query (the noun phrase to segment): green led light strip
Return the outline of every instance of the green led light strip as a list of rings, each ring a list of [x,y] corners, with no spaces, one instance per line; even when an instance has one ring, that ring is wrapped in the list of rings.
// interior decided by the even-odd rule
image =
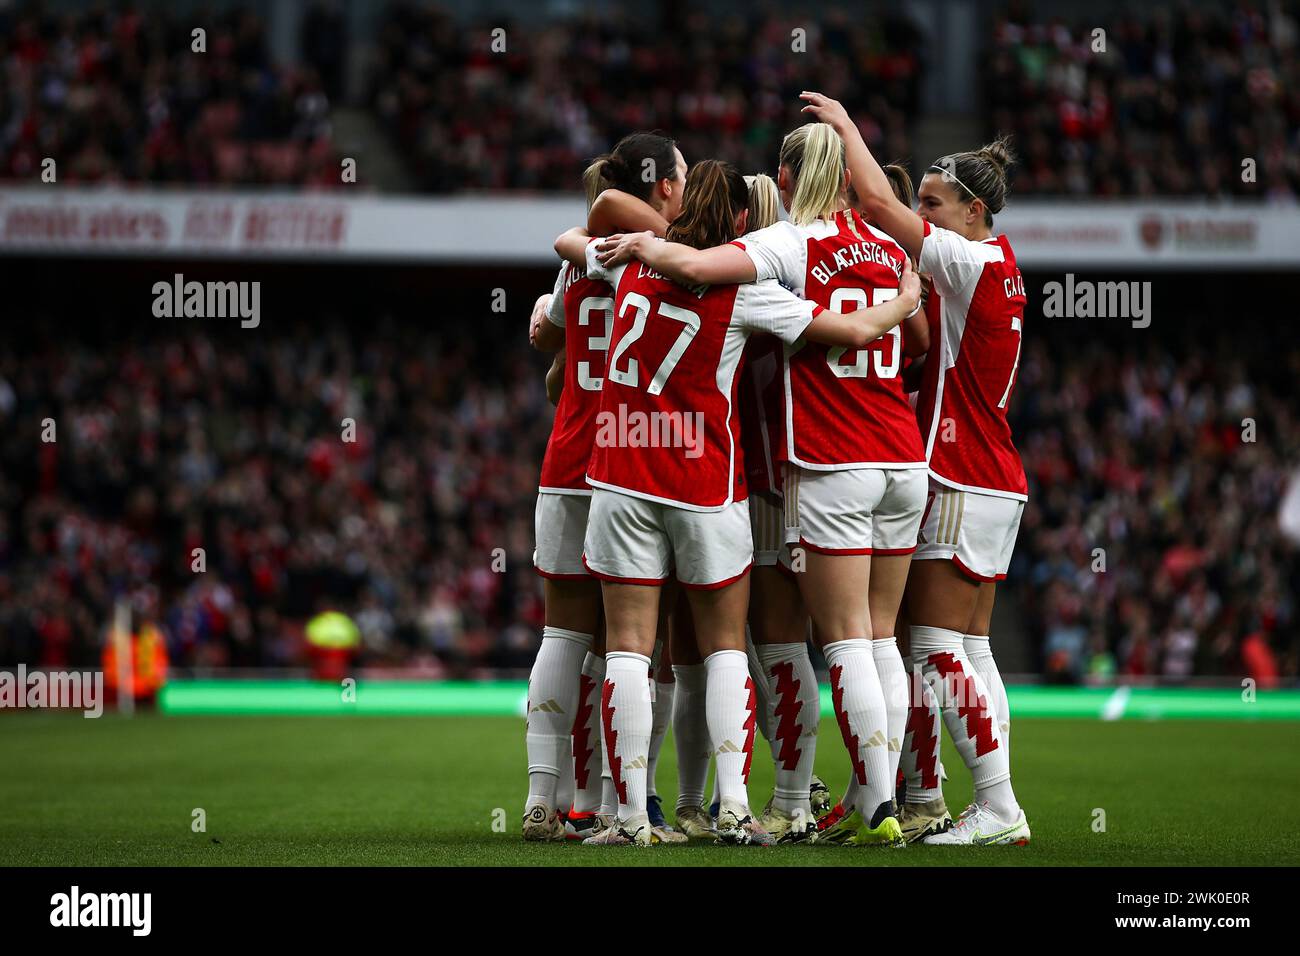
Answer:
[[[479,682],[447,681],[357,681],[354,702],[344,702],[342,688],[336,684],[300,681],[216,680],[178,680],[167,684],[160,695],[159,709],[166,714],[293,715],[490,715],[523,717],[527,686],[525,681]],[[1258,691],[1253,701],[1243,700],[1243,692],[1233,689],[1068,688],[1035,686],[1008,687],[1012,711],[1017,718],[1166,719],[1300,720],[1300,690]],[[821,687],[822,715],[832,714],[829,687]]]

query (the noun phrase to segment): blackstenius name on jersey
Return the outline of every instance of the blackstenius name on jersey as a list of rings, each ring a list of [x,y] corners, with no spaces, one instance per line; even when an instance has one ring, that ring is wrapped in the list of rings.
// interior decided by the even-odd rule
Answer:
[[[900,260],[889,254],[885,246],[874,242],[860,242],[834,251],[831,261],[823,260],[812,266],[810,271],[814,278],[825,285],[838,273],[857,264],[869,263],[882,265],[891,269],[897,276],[901,277],[902,267]]]

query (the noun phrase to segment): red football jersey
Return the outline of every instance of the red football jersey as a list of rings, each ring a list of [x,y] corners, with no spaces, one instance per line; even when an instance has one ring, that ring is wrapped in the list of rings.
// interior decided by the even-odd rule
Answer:
[[[742,447],[744,452],[745,474],[751,492],[779,492],[781,488],[780,462],[784,439],[783,343],[771,335],[755,335],[750,338],[743,352],[739,389],[739,409]]]
[[[553,493],[590,495],[590,488],[585,477],[593,446],[595,423],[605,371],[606,356],[613,319],[613,291],[607,283],[588,278],[583,270],[566,263],[561,267],[553,292],[548,319],[557,325],[566,328],[564,384],[542,466],[539,490]]]
[[[924,450],[914,414],[902,387],[903,331],[899,325],[864,348],[851,351],[804,341],[784,349],[785,403],[784,458],[813,471],[857,468],[924,468]],[[822,307],[843,313],[881,304],[896,296],[907,255],[891,237],[866,223],[857,213],[846,210],[803,227],[784,221],[736,240],[754,262],[759,280],[774,278]]]
[[[607,271],[594,259],[594,245],[588,247],[588,276],[608,278],[616,293],[614,326],[588,478],[589,484],[694,511],[718,511],[747,496],[740,461],[740,439],[737,406],[738,374],[743,348],[751,332],[769,332],[787,343],[797,340],[820,308],[772,282],[685,288],[636,261]]]
[[[925,442],[931,477],[958,489],[1023,500],[1027,499],[1027,486],[1021,458],[1013,443],[1006,413],[1018,372],[1026,295],[1023,280],[1005,235],[976,242],[926,222],[918,269],[932,276],[939,303],[931,302],[927,312],[931,330],[931,349],[923,372],[917,414]]]

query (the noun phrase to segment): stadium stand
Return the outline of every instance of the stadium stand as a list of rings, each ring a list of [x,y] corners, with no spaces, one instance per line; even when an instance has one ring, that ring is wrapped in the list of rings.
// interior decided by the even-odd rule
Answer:
[[[303,663],[302,624],[326,604],[351,612],[364,634],[363,661],[457,674],[527,666],[540,628],[538,589],[531,567],[532,505],[549,419],[537,359],[521,340],[501,346],[502,329],[336,321],[244,335],[156,334],[102,346],[54,342],[0,352],[0,657],[54,665],[91,661],[117,588],[163,625],[173,663],[185,666],[286,666]],[[1057,680],[1254,673],[1298,674],[1297,607],[1300,561],[1278,534],[1276,515],[1300,429],[1289,395],[1300,366],[1300,352],[1178,343],[1167,335],[1119,361],[1103,343],[1077,349],[1027,341],[1014,421],[1030,481],[1030,499],[1007,589],[1023,610],[1042,672]],[[58,452],[30,453],[46,415],[59,421]],[[190,574],[191,548],[205,545],[207,573]],[[358,422],[356,443],[336,440],[344,417]],[[492,573],[485,555],[504,547],[507,573]],[[1257,419],[1254,442],[1241,441],[1245,418]],[[1103,547],[1105,573],[1096,573],[1095,547]]]
[[[869,145],[887,157],[912,157],[926,58],[926,35],[907,15],[889,12],[870,18],[693,10],[671,35],[611,10],[513,29],[516,42],[502,55],[491,54],[483,41],[497,22],[458,16],[438,6],[401,2],[380,11],[356,101],[387,131],[420,191],[515,190],[572,191],[581,165],[633,129],[659,127],[674,133],[687,157],[725,158],[750,171],[770,168],[783,132],[799,122],[797,92],[815,87],[841,99],[863,126]],[[1129,11],[1110,27],[1105,53],[1095,53],[1092,18],[1036,18],[1029,4],[1013,3],[989,25],[982,82],[985,132],[1013,132],[1024,161],[1013,188],[1019,196],[1253,196],[1285,201],[1300,195],[1300,29],[1291,6],[1240,4],[1230,13],[1194,7]],[[338,157],[332,137],[332,108],[345,102],[344,26],[327,8],[312,6],[300,26],[298,66],[273,63],[259,14],[237,5],[214,15],[208,55],[188,58],[189,28],[174,16],[125,7],[55,15],[33,6],[0,12],[0,179],[31,179],[44,155],[63,155],[63,181],[336,186]],[[805,57],[787,55],[795,28],[807,29]],[[1243,182],[1242,157],[1256,159],[1254,178]]]
[[[59,183],[143,182],[197,187],[293,184],[321,188],[339,185],[338,162],[331,138],[330,103],[319,72],[309,66],[290,68],[275,64],[268,53],[263,21],[254,13],[239,7],[203,19],[210,24],[205,54],[191,56],[190,21],[164,9],[150,9],[148,17],[128,4],[110,13],[107,5],[76,13],[55,14],[33,4],[0,11],[0,179],[35,180],[44,156],[59,158]],[[329,51],[317,19],[307,37],[330,82],[338,83],[329,69]]]
[[[216,338],[203,331],[91,347],[52,342],[36,351],[4,351],[0,375],[0,658],[56,666],[93,661],[117,591],[128,592],[138,612],[162,623],[173,663],[184,666],[285,666],[303,663],[302,624],[315,611],[335,604],[353,615],[364,635],[364,661],[424,668],[527,667],[540,626],[540,594],[531,568],[532,506],[550,412],[525,341],[503,354],[497,339],[390,324],[321,327],[314,323],[272,336]],[[33,458],[40,420],[48,414],[60,423],[56,442]],[[492,573],[488,562],[466,559],[504,546],[507,573]],[[356,443],[339,441],[345,416],[357,421]],[[191,574],[191,552],[205,547],[206,573]]]
[[[1025,162],[1015,178],[1015,194],[1076,197],[1245,196],[1294,201],[1300,190],[1300,59],[1295,55],[1300,34],[1292,5],[1239,3],[1229,12],[1186,5],[1176,8],[1144,5],[1108,22],[1105,53],[1093,51],[1098,17],[1034,18],[1031,4],[1015,3],[994,28],[984,76],[987,133],[1013,132]],[[1252,180],[1243,180],[1243,157],[1257,161]]]
[[[642,25],[618,14],[553,24],[504,55],[492,55],[473,39],[487,36],[494,23],[461,23],[435,8],[401,4],[390,7],[381,31],[369,102],[416,165],[423,188],[435,192],[486,189],[573,190],[576,170],[632,130],[658,128],[672,132],[686,157],[727,159],[746,171],[768,169],[775,160],[782,134],[800,122],[798,92],[823,88],[870,122],[868,140],[890,156],[907,154],[909,122],[916,114],[921,69],[920,34],[911,21],[896,14],[866,21],[835,12],[818,21],[788,16],[735,14],[719,18],[696,10],[671,32],[647,32]],[[806,55],[790,55],[794,28],[806,28]]]
[[[1047,678],[1068,681],[1123,675],[1181,680],[1193,674],[1248,673],[1264,682],[1280,673],[1296,675],[1300,645],[1296,637],[1300,561],[1277,527],[1278,506],[1300,445],[1300,420],[1289,397],[1300,365],[1300,352],[1293,349],[1268,362],[1265,351],[1229,343],[1182,345],[1166,335],[1139,354],[1120,357],[1101,344],[1064,353],[1039,341],[1027,345],[1013,420],[1030,484],[1029,500],[1011,573]]]
[[[433,324],[418,316],[389,322],[373,310],[267,327],[238,338],[149,323],[99,342],[50,334],[0,344],[0,664],[92,665],[118,592],[164,629],[172,663],[189,668],[302,665],[304,621],[329,604],[352,614],[363,633],[362,661],[455,675],[528,667],[541,629],[539,591],[531,567],[533,496],[550,417],[541,386],[542,365],[517,327],[454,321],[471,313],[445,304]],[[1220,321],[1184,290],[1161,299],[1162,327],[1122,347],[1052,338],[1046,321],[1027,339],[1012,421],[1030,480],[1030,498],[1007,590],[1031,637],[1027,669],[1061,681],[1229,675],[1300,677],[1300,560],[1279,535],[1275,514],[1300,441],[1294,396],[1300,353],[1257,338],[1218,342],[1185,329]],[[502,58],[468,52],[482,26],[425,5],[393,4],[378,16],[374,55],[358,96],[395,141],[423,192],[574,191],[579,165],[630,129],[659,126],[677,135],[688,159],[717,155],[750,169],[770,168],[781,134],[799,121],[797,91],[812,85],[844,98],[883,157],[908,156],[924,75],[923,35],[904,18],[809,20],[808,58],[787,57],[792,19],[688,16],[677,43],[615,15],[556,22]],[[59,155],[61,182],[213,186],[338,184],[330,108],[346,96],[338,21],[315,9],[302,26],[303,65],[276,63],[257,14],[235,6],[217,14],[204,61],[183,58],[189,33],[177,18],[143,17],[129,5],[73,14],[26,6],[0,10],[0,179],[31,181],[48,151]],[[1241,4],[1229,17],[1194,9],[1133,11],[1109,34],[1109,55],[1089,59],[1087,25],[1035,19],[1014,3],[988,34],[988,128],[1013,130],[1027,161],[1012,190],[1020,196],[1296,195],[1300,101],[1293,6]],[[505,548],[504,574],[465,558]],[[1259,157],[1258,183],[1241,183],[1239,155]],[[58,449],[40,442],[43,418],[58,421]],[[343,417],[358,422],[355,444],[336,440]],[[206,573],[190,573],[191,551],[205,547]],[[550,276],[511,280],[542,292]],[[1257,420],[1255,441],[1241,440],[1246,418]]]

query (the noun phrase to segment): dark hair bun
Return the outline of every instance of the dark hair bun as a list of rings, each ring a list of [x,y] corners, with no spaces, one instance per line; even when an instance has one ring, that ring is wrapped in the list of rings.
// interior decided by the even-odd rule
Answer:
[[[997,167],[998,171],[1005,174],[1006,169],[1016,163],[1016,157],[1010,147],[1010,140],[1006,137],[1002,137],[978,150],[977,153],[991,162]]]

